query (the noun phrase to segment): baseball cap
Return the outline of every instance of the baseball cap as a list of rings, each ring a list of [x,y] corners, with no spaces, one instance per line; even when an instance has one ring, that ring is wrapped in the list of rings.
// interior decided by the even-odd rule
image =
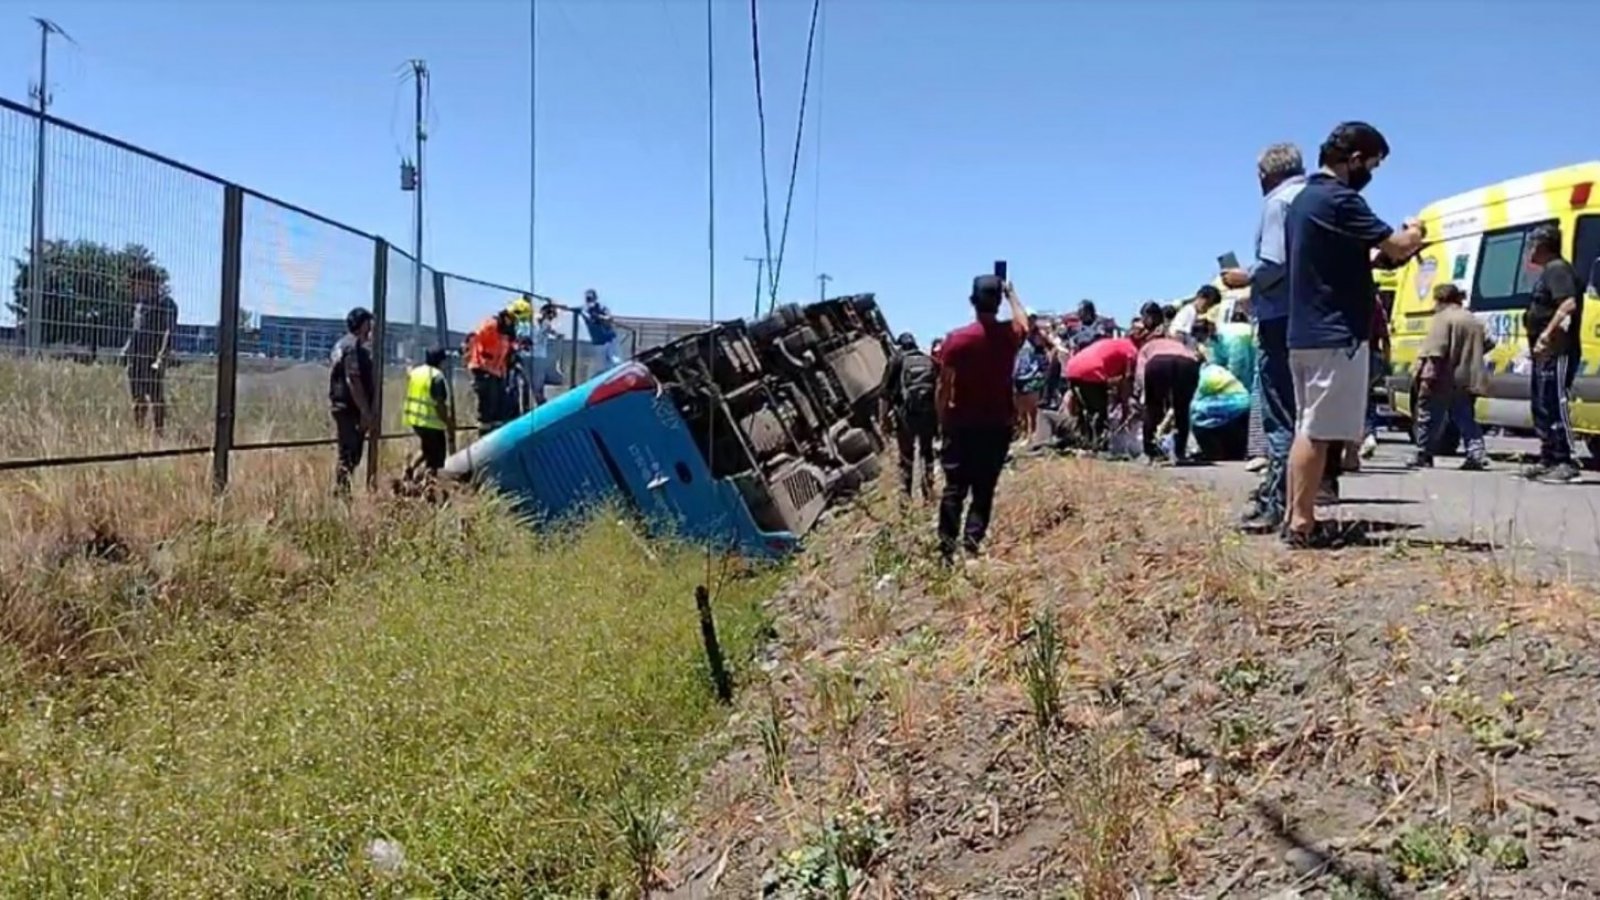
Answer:
[[[999,277],[992,274],[986,274],[974,277],[972,291],[972,299],[987,298],[997,299],[1003,295],[1003,283]]]

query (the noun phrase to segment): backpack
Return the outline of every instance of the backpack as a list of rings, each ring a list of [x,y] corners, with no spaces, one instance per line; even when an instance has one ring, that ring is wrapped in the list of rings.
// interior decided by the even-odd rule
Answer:
[[[935,394],[937,382],[937,366],[931,357],[921,352],[908,352],[903,358],[900,383],[901,407],[909,416],[931,415],[935,410]]]

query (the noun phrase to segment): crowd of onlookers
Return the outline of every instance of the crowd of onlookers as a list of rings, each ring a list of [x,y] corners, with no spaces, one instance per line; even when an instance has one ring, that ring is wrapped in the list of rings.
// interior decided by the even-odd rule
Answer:
[[[1423,248],[1428,232],[1416,218],[1395,229],[1372,213],[1361,193],[1390,151],[1384,136],[1365,122],[1344,122],[1319,147],[1318,169],[1308,174],[1297,146],[1273,144],[1257,160],[1263,208],[1251,265],[1225,269],[1218,280],[1226,289],[1249,289],[1248,298],[1224,302],[1224,293],[1209,283],[1179,307],[1147,303],[1125,331],[1099,316],[1090,301],[1060,320],[1036,315],[1022,305],[1012,284],[996,274],[977,277],[970,298],[977,318],[921,352],[908,334],[888,372],[884,405],[899,438],[903,487],[912,492],[915,456],[923,456],[924,492],[932,492],[931,461],[935,433],[945,482],[940,501],[939,534],[943,557],[976,552],[986,532],[996,483],[1017,440],[1034,447],[1079,448],[1169,464],[1247,458],[1261,480],[1239,525],[1245,531],[1280,534],[1291,547],[1328,547],[1341,542],[1341,532],[1316,518],[1319,504],[1338,494],[1338,477],[1377,447],[1374,386],[1388,374],[1389,328],[1372,272],[1400,267]],[[1528,265],[1540,271],[1523,324],[1530,343],[1532,414],[1541,442],[1540,459],[1523,474],[1552,483],[1577,479],[1566,407],[1577,360],[1582,309],[1573,268],[1560,257],[1561,235],[1553,225],[1534,229]],[[1493,346],[1457,284],[1434,288],[1435,311],[1414,368],[1415,467],[1431,466],[1444,427],[1453,424],[1463,439],[1465,469],[1484,469],[1488,463],[1472,404],[1486,392],[1483,358]],[[1010,304],[1009,320],[998,317],[1001,304]]]

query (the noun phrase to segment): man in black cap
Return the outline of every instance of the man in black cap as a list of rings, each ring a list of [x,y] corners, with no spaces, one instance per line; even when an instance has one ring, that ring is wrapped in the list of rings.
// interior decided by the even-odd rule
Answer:
[[[351,474],[360,465],[367,436],[377,433],[379,425],[375,414],[376,400],[372,355],[369,346],[373,329],[374,315],[364,307],[356,307],[346,315],[347,333],[335,344],[330,359],[329,399],[336,430],[338,457],[336,473],[336,488],[340,494],[348,494]]]
[[[996,485],[1006,460],[1015,422],[1012,381],[1016,355],[1028,333],[1028,316],[1011,285],[993,274],[976,277],[970,298],[977,320],[948,334],[941,349],[936,405],[942,437],[941,465],[945,482],[940,503],[939,524],[940,552],[945,563],[953,562],[958,545],[969,554],[976,554],[987,529]],[[1010,321],[999,320],[998,312],[1003,298],[1009,304]],[[961,518],[970,493],[971,499],[963,530]]]
[[[896,340],[897,352],[886,369],[881,404],[883,418],[892,420],[897,441],[902,488],[908,498],[913,496],[913,478],[917,455],[921,456],[923,499],[931,499],[933,494],[933,441],[938,429],[935,399],[938,382],[938,366],[932,358],[920,350],[912,333],[902,333]]]

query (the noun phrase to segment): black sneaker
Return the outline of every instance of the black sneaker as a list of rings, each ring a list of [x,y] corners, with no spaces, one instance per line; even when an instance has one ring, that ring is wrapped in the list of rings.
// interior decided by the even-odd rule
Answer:
[[[1282,535],[1282,540],[1286,548],[1292,550],[1328,550],[1342,548],[1346,543],[1343,533],[1337,526],[1327,522],[1317,522],[1310,531],[1304,532],[1285,530]]]
[[[1418,454],[1407,460],[1406,465],[1408,469],[1413,469],[1434,468],[1434,457],[1427,455]]]
[[[1551,471],[1552,467],[1542,463],[1535,463],[1524,467],[1520,472],[1521,477],[1530,480],[1541,480]]]
[[[1458,468],[1462,471],[1485,471],[1490,468],[1488,460],[1480,457],[1467,457]]]
[[[1580,479],[1581,474],[1577,467],[1571,463],[1563,462],[1549,468],[1538,477],[1539,481],[1547,483],[1570,483]]]
[[[1267,534],[1279,532],[1283,525],[1284,518],[1281,512],[1275,512],[1266,508],[1258,506],[1239,519],[1237,526],[1239,531],[1249,534]]]

